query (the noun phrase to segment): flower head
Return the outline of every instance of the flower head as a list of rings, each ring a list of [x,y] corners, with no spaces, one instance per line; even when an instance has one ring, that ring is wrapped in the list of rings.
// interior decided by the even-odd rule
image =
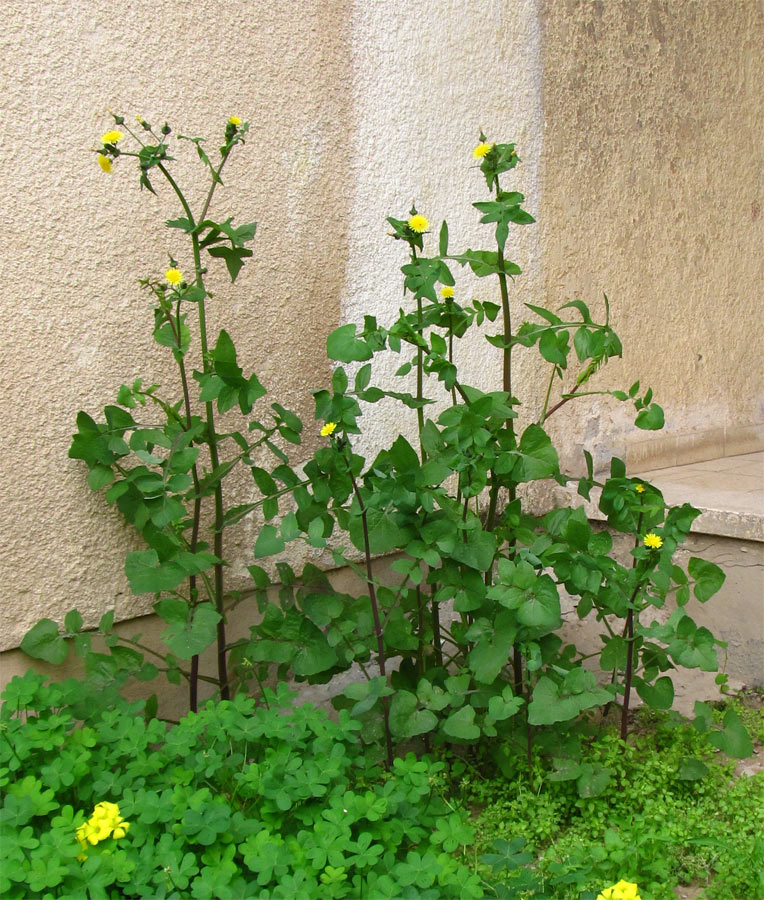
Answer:
[[[607,888],[598,895],[597,900],[641,900],[638,890],[638,884],[621,880],[616,884]]]
[[[165,278],[170,285],[177,287],[183,282],[184,278],[182,272],[176,268],[171,268],[165,271]]]
[[[644,545],[649,549],[660,549],[663,545],[663,539],[658,534],[651,532],[646,534],[643,540]]]
[[[473,157],[476,159],[481,159],[487,155],[491,150],[495,144],[490,143],[483,141],[476,146],[473,151]]]
[[[440,290],[441,295],[444,299],[448,299],[453,298],[454,294],[454,288],[451,286],[445,286]]]
[[[635,491],[638,493],[644,493],[645,489],[644,485],[638,483],[635,487]]]
[[[320,435],[323,437],[330,436],[337,429],[337,424],[333,422],[328,422],[320,429]]]
[[[98,163],[100,167],[104,172],[108,173],[112,173],[112,163],[108,156],[102,153],[99,153],[97,159],[98,157]]]
[[[408,219],[407,226],[413,231],[420,234],[426,232],[429,226],[429,223],[426,217],[420,214],[414,214]]]
[[[228,123],[232,125],[237,127],[241,125],[242,120],[237,116],[233,115],[228,118]]]
[[[87,822],[77,827],[76,836],[82,850],[86,850],[90,845],[94,845],[111,837],[117,839],[125,837],[130,827],[130,823],[124,820],[120,813],[118,804],[103,801],[95,805],[93,813]],[[82,861],[86,858],[86,854],[81,854],[77,857]]]
[[[102,135],[101,141],[104,145],[111,144],[115,144],[123,138],[124,136],[122,132],[117,130],[111,130]]]

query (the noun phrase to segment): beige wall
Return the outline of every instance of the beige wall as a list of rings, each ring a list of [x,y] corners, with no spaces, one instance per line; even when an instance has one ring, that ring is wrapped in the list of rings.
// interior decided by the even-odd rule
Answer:
[[[659,436],[629,428],[631,418],[613,404],[568,406],[556,426],[570,446],[593,441],[600,462],[614,450],[624,452],[633,471],[753,451],[764,447],[764,343],[761,326],[764,290],[764,6],[756,0],[597,0],[543,0],[542,9],[544,143],[540,221],[544,293],[550,301],[579,297],[597,302],[606,291],[612,301],[614,326],[624,340],[624,362],[610,365],[601,380],[609,386],[628,386],[636,379],[653,386],[666,414],[666,431]]]
[[[277,398],[312,422],[311,390],[327,381],[324,338],[333,327],[370,311],[388,322],[400,303],[401,248],[385,236],[385,215],[405,215],[413,199],[434,224],[447,215],[454,244],[464,247],[482,240],[469,202],[484,195],[468,155],[481,125],[492,140],[516,139],[523,162],[515,180],[540,223],[514,235],[511,255],[525,270],[512,301],[519,319],[523,300],[553,306],[576,295],[594,303],[606,289],[629,356],[601,377],[602,386],[628,385],[638,375],[655,386],[668,415],[670,452],[702,444],[713,452],[734,451],[734,438],[761,440],[762,388],[755,375],[762,348],[754,332],[762,292],[762,58],[764,31],[758,2],[583,3],[426,0],[414,7],[399,0],[290,0],[282,5],[248,0],[107,4],[105,0],[6,2],[2,116],[2,237],[4,328],[2,347],[2,582],[5,588],[0,648],[13,647],[41,615],[59,619],[76,605],[92,623],[110,606],[123,618],[149,610],[149,601],[131,596],[122,572],[124,553],[136,544],[118,518],[86,485],[84,465],[65,459],[77,409],[95,413],[114,398],[118,384],[143,374],[150,383],[170,378],[165,354],[151,347],[149,305],[136,279],[161,273],[173,248],[158,223],[177,212],[166,190],[157,198],[138,193],[136,176],[119,160],[111,177],[100,172],[90,151],[109,124],[107,107],[212,138],[232,112],[252,122],[251,141],[232,162],[213,211],[259,221],[255,258],[232,287],[216,277],[209,318],[233,333],[245,368],[254,368]],[[559,416],[559,432],[573,449],[586,435],[603,459],[614,449],[642,460],[646,436],[607,404],[591,403]],[[487,345],[478,340],[460,351],[469,378],[486,387],[498,384],[499,363]],[[400,425],[398,411],[379,406],[361,446],[368,452]],[[238,530],[230,583],[240,583],[257,525],[254,520]],[[542,378],[526,359],[518,359],[520,388],[540,389]],[[487,286],[458,273],[459,295],[487,297]],[[186,153],[177,170],[187,183],[200,166]]]

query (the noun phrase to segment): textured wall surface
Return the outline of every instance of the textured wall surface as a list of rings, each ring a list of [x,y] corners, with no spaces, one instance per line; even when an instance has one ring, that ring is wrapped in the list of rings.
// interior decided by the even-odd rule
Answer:
[[[78,409],[96,414],[126,381],[166,382],[172,373],[165,353],[152,345],[150,304],[137,279],[164,271],[168,252],[182,252],[160,223],[179,212],[168,190],[140,194],[134,168],[121,159],[110,176],[99,171],[92,150],[110,123],[108,107],[217,142],[230,113],[251,121],[251,139],[232,161],[211,212],[259,221],[254,258],[234,285],[213,274],[209,321],[232,332],[245,371],[255,369],[274,397],[312,422],[311,390],[327,384],[324,338],[333,327],[370,311],[387,324],[403,301],[399,273],[405,249],[386,236],[385,216],[405,217],[413,199],[435,228],[447,216],[454,247],[488,246],[490,229],[480,230],[470,203],[486,196],[470,155],[481,125],[491,140],[515,140],[523,163],[506,186],[522,190],[539,224],[512,232],[507,253],[525,270],[511,297],[516,321],[525,301],[555,306],[577,295],[596,306],[603,290],[609,293],[628,357],[603,373],[596,386],[619,387],[639,377],[655,386],[668,415],[668,443],[657,445],[612,404],[595,402],[559,413],[556,426],[577,459],[582,436],[594,441],[601,461],[615,449],[653,466],[661,453],[726,452],[761,437],[760,318],[764,227],[762,154],[764,19],[761,3],[636,2],[424,0],[415,6],[400,0],[293,0],[273,5],[260,0],[127,2],[118,7],[101,0],[7,0],[2,40],[3,96],[0,102],[3,290],[1,512],[5,541],[1,576],[6,592],[0,625],[0,648],[13,647],[41,615],[59,620],[76,605],[91,623],[113,606],[121,619],[150,610],[148,598],[133,598],[122,572],[125,551],[137,546],[115,512],[87,488],[84,465],[65,458]],[[479,338],[457,349],[469,381],[488,388],[499,384],[497,354]],[[413,430],[396,409],[377,404],[359,448],[367,453],[401,428]],[[257,522],[252,518],[236,533],[229,583],[236,586],[250,557]],[[542,373],[517,354],[519,393],[543,390]],[[495,299],[493,289],[459,271],[456,297]],[[201,167],[186,147],[176,167],[181,184],[192,184]],[[244,481],[235,498],[248,499]]]
[[[635,433],[626,410],[614,404],[569,404],[556,423],[569,448],[593,440],[600,463],[614,451],[626,452],[633,471],[762,449],[764,441],[763,335],[760,327],[764,292],[764,6],[756,0],[729,2],[686,2],[682,0],[624,0],[620,2],[545,0],[541,12],[542,27],[544,143],[540,216],[544,291],[550,304],[578,297],[601,306],[603,290],[613,303],[613,324],[625,343],[623,363],[611,363],[594,386],[627,387],[636,379],[653,386],[666,412],[666,436]]]
[[[243,367],[258,372],[264,384],[311,421],[313,405],[306,386],[324,384],[330,371],[324,357],[324,337],[339,320],[347,256],[348,199],[345,168],[353,119],[349,24],[345,4],[334,0],[303,0],[298,4],[166,0],[124,3],[14,0],[4,5],[2,135],[4,317],[2,410],[5,451],[2,456],[4,554],[2,581],[12,592],[3,604],[2,646],[13,645],[40,615],[58,618],[76,604],[90,620],[112,605],[121,617],[150,609],[150,598],[132,598],[121,568],[132,539],[116,514],[87,489],[85,466],[65,458],[78,409],[95,414],[114,399],[118,386],[143,374],[146,383],[171,384],[172,360],[151,339],[152,318],[149,299],[137,279],[165,271],[169,250],[178,253],[181,268],[193,268],[187,250],[161,224],[182,212],[167,187],[157,184],[159,197],[139,192],[134,161],[119,160],[110,176],[101,172],[91,151],[111,124],[108,107],[161,125],[167,118],[177,133],[209,136],[212,149],[219,143],[227,117],[233,113],[251,121],[251,140],[231,160],[210,214],[234,214],[238,223],[257,219],[256,262],[245,269],[233,287],[222,274],[213,274],[208,317],[213,336],[224,323],[236,341]],[[177,174],[198,211],[202,193],[202,167],[188,145],[179,147]]]
[[[5,8],[2,118],[4,311],[2,412],[6,451],[0,459],[5,495],[1,511],[6,542],[1,581],[10,588],[2,613],[0,647],[13,647],[41,615],[58,619],[76,605],[91,623],[112,606],[120,619],[150,610],[150,599],[132,597],[122,571],[125,552],[137,546],[115,512],[87,488],[85,466],[65,458],[79,408],[93,415],[114,399],[118,386],[141,375],[149,382],[172,383],[167,354],[152,344],[150,300],[138,287],[138,278],[163,273],[169,252],[183,249],[160,225],[180,213],[168,189],[139,194],[134,165],[118,159],[111,176],[100,172],[92,150],[111,123],[108,108],[160,124],[165,118],[184,135],[208,135],[214,148],[230,113],[251,122],[251,137],[225,170],[226,188],[217,193],[211,213],[234,214],[237,222],[258,220],[255,257],[232,287],[221,274],[211,278],[210,333],[224,325],[234,337],[245,372],[254,369],[276,398],[312,423],[311,389],[326,386],[330,372],[323,350],[328,331],[368,309],[389,323],[401,302],[402,248],[386,236],[386,215],[406,216],[413,198],[434,223],[447,214],[458,246],[474,241],[476,216],[468,204],[486,194],[469,156],[481,124],[497,139],[517,139],[529,152],[523,178],[531,206],[537,201],[540,136],[539,24],[535,0],[508,5],[496,0],[470,10],[461,3],[432,0],[416,8],[397,0],[348,4],[327,0],[273,4],[243,0],[122,4],[54,0],[33,4],[12,0]],[[252,517],[233,536],[229,585],[236,585],[249,561],[257,521]],[[399,410],[376,408],[368,448],[399,425]],[[481,340],[462,351],[486,388],[493,383]],[[200,165],[187,146],[176,167],[180,184],[199,184]],[[538,238],[528,229],[517,262],[538,272]],[[248,500],[244,481],[235,500]],[[181,269],[192,265],[179,254]]]

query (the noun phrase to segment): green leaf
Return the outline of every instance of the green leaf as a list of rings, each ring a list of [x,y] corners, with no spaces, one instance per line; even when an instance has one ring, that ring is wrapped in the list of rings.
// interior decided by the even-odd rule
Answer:
[[[493,682],[498,676],[510,658],[514,636],[512,631],[489,635],[476,642],[468,658],[469,667],[473,672],[477,681],[487,684]]]
[[[171,590],[178,586],[186,577],[185,571],[172,561],[160,565],[158,555],[155,550],[133,551],[127,555],[125,562],[125,573],[130,584],[131,589],[135,594],[150,593],[156,593],[167,590]]]
[[[211,256],[224,259],[231,281],[234,282],[244,264],[245,259],[253,256],[253,251],[247,248],[237,247],[234,248],[222,246],[209,246],[206,250]]]
[[[68,612],[65,617],[64,626],[67,632],[71,634],[77,633],[81,630],[83,623],[83,618],[79,611],[75,609]]]
[[[559,468],[559,462],[556,450],[544,429],[537,425],[531,424],[525,430],[521,438],[519,448],[523,456],[523,462],[524,480],[528,481],[546,478],[556,474]]]
[[[662,409],[658,404],[652,403],[649,407],[640,410],[637,415],[635,421],[635,425],[639,428],[645,430],[661,430],[664,426],[664,413]]]
[[[390,727],[395,737],[405,739],[429,732],[436,728],[438,721],[436,716],[432,711],[424,709],[417,710],[418,702],[417,698],[413,693],[403,690],[398,690],[395,694],[390,705],[389,718]]]
[[[695,580],[693,591],[696,598],[701,602],[705,602],[721,588],[725,580],[725,574],[720,567],[713,563],[696,557],[691,557],[688,564],[688,571],[691,578]]]
[[[370,550],[372,554],[385,553],[405,545],[411,537],[409,529],[400,527],[396,522],[397,515],[395,509],[380,510],[371,508],[366,511]],[[350,517],[349,528],[350,538],[357,549],[364,550],[363,522],[360,513]]]
[[[172,653],[181,659],[190,659],[204,650],[215,641],[217,634],[217,623],[221,620],[221,616],[210,603],[202,603],[192,608],[185,604],[188,611],[188,616],[185,621],[172,623],[162,634],[162,639]]]
[[[88,484],[91,490],[95,491],[99,490],[113,482],[115,477],[113,470],[109,466],[98,464],[92,467],[88,476]]]
[[[285,549],[285,541],[278,534],[276,527],[270,524],[264,524],[259,534],[254,547],[254,554],[255,558],[261,558],[280,553]]]
[[[166,227],[179,229],[187,233],[189,233],[194,229],[189,219],[185,218],[177,218],[179,219],[167,220],[166,223]]]
[[[492,532],[488,532],[478,529],[474,529],[466,532],[466,542],[458,538],[449,553],[453,560],[481,571],[487,571],[492,564],[496,546],[496,537]]]
[[[654,685],[650,685],[640,678],[635,680],[636,688],[637,692],[641,699],[651,707],[660,710],[667,710],[672,707],[674,699],[674,686],[671,678],[666,675],[657,679]]]
[[[449,234],[446,220],[443,220],[439,237],[439,254],[442,256],[447,256],[448,252],[448,244]]]
[[[709,771],[708,767],[699,759],[687,757],[683,757],[680,761],[678,771],[678,776],[680,780],[692,781],[701,779],[707,775]]]
[[[443,730],[448,736],[457,740],[467,741],[474,740],[480,737],[480,728],[474,724],[475,715],[475,711],[473,707],[469,705],[465,705],[447,718],[443,724]]]
[[[37,622],[35,626],[24,636],[20,645],[20,649],[29,656],[40,659],[55,665],[60,665],[65,661],[68,653],[68,643],[60,636],[57,624],[50,619],[44,618]]]
[[[365,361],[372,358],[373,352],[366,342],[356,337],[356,325],[351,323],[340,327],[329,334],[327,341],[327,354],[331,360],[348,363],[354,361]]]
[[[710,732],[708,736],[709,742],[730,757],[741,759],[752,756],[754,748],[750,737],[738,715],[733,709],[729,709],[725,715],[723,723],[723,730]]]

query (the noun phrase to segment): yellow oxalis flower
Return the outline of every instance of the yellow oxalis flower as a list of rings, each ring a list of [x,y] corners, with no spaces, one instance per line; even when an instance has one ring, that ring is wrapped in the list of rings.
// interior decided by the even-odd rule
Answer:
[[[636,492],[641,494],[645,491],[645,487],[641,484],[637,484],[635,487]]]
[[[129,830],[131,824],[123,819],[120,813],[118,804],[103,801],[95,805],[93,813],[86,823],[77,827],[76,836],[81,847],[84,851],[90,846],[112,837],[116,839],[124,838]],[[87,858],[85,853],[78,855],[78,859],[82,861]]]
[[[632,883],[621,879],[617,884],[607,888],[597,896],[597,900],[641,900],[636,883]]]
[[[111,130],[102,135],[101,141],[104,145],[109,144],[115,144],[119,141],[124,137],[123,133],[117,130]]]
[[[663,545],[663,538],[652,532],[646,534],[643,540],[644,545],[649,549],[660,549]]]
[[[100,167],[104,172],[108,173],[112,173],[112,163],[108,156],[104,154],[98,153],[98,163]]]
[[[415,214],[408,219],[407,226],[413,231],[417,233],[422,233],[428,230],[429,223],[426,217],[420,214]]]
[[[321,428],[320,434],[323,438],[330,435],[337,429],[337,424],[333,422],[328,422]]]
[[[450,286],[445,286],[440,290],[441,296],[445,299],[451,299],[454,295],[454,288]]]
[[[474,148],[473,153],[473,157],[476,159],[480,159],[486,156],[490,151],[493,148],[494,144],[486,142],[481,142]]]
[[[237,116],[233,115],[228,118],[228,123],[237,127],[241,125],[242,120]]]
[[[176,268],[171,268],[165,271],[165,278],[169,284],[176,287],[182,283],[184,279],[181,271]]]

